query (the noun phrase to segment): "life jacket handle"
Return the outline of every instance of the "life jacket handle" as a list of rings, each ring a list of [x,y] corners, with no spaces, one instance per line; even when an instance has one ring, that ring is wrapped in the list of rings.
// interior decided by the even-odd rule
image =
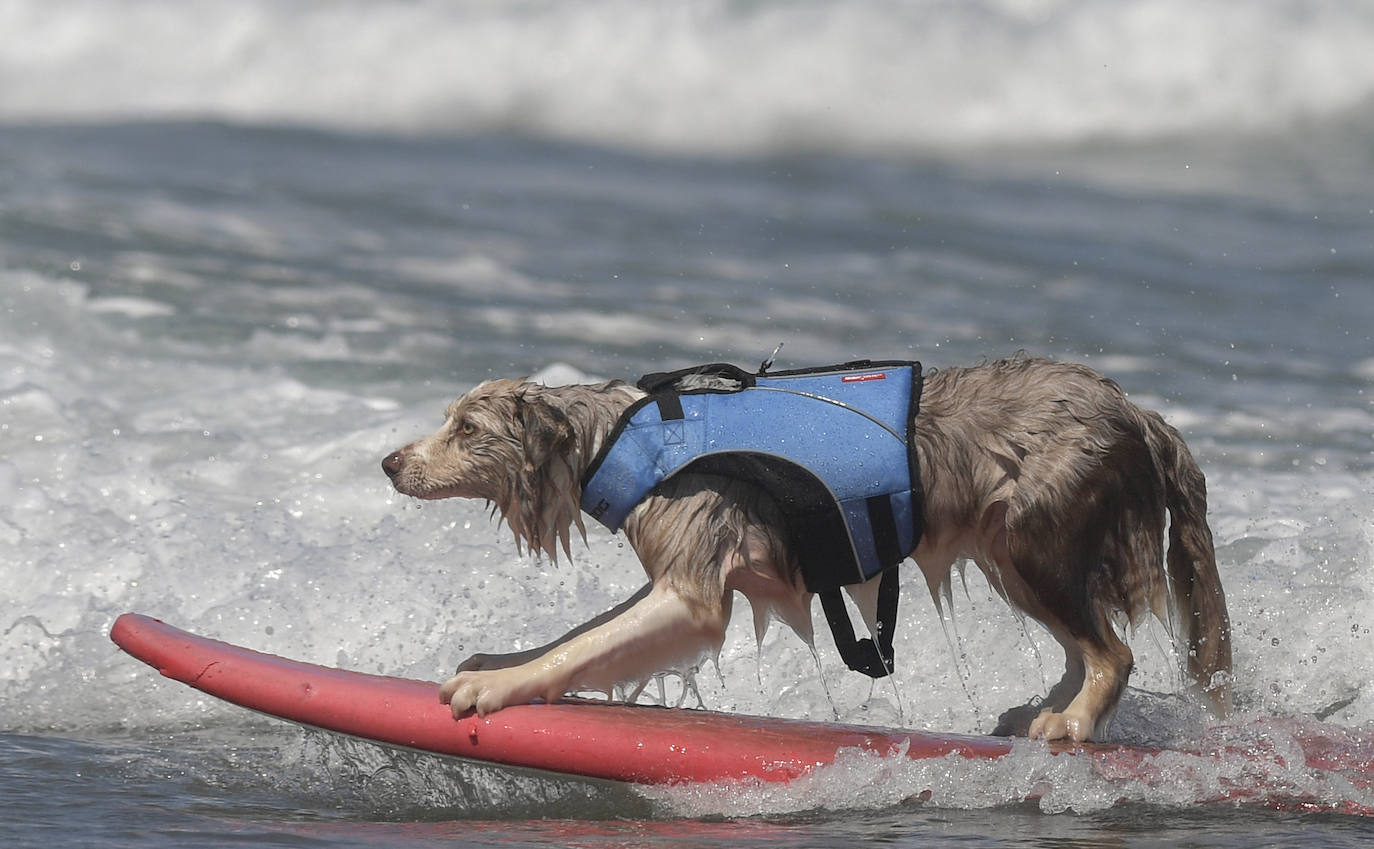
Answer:
[[[691,376],[712,376],[738,381],[741,389],[753,387],[756,381],[756,376],[735,365],[727,363],[714,363],[667,372],[660,372],[645,374],[637,382],[637,387],[651,396],[661,394],[666,390],[673,391],[672,387],[684,378]]]

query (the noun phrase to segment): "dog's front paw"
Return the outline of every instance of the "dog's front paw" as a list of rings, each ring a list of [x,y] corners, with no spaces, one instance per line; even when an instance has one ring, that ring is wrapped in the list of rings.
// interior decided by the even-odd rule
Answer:
[[[1054,740],[1069,739],[1076,743],[1085,741],[1090,737],[1093,729],[1093,723],[1085,717],[1070,713],[1058,713],[1046,711],[1039,714],[1030,724],[1028,736],[1037,739]]]
[[[440,687],[440,702],[450,705],[454,717],[458,718],[474,708],[479,716],[484,716],[509,705],[527,703],[539,692],[525,676],[509,669],[497,670],[463,671],[448,680]]]

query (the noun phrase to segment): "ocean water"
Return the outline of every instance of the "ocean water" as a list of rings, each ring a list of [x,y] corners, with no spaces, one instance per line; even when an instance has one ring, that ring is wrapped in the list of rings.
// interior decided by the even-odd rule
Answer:
[[[1374,749],[1374,59],[1374,4],[1349,0],[1015,0],[812,3],[183,2],[12,0],[0,7],[0,707],[0,831],[7,846],[850,846],[865,840],[897,845],[1368,845],[1374,790],[1290,758],[1298,730]],[[479,503],[415,503],[395,495],[378,466],[386,452],[438,425],[449,400],[487,377],[528,375],[563,383],[725,360],[753,367],[780,342],[779,368],[871,357],[915,358],[934,368],[1026,351],[1094,365],[1182,430],[1209,479],[1210,517],[1234,626],[1237,717],[1220,729],[1180,697],[1167,637],[1148,625],[1133,638],[1139,665],[1112,732],[1121,742],[1177,743],[1201,736],[1278,751],[1279,759],[1166,762],[1154,782],[1104,777],[1025,745],[997,766],[846,761],[792,787],[636,789],[460,764],[311,733],[215,702],[118,653],[106,636],[115,616],[131,609],[215,637],[318,663],[438,680],[468,653],[535,646],[634,592],[643,574],[621,539],[594,528],[570,565],[523,558]],[[1060,651],[1041,629],[1023,625],[970,569],[955,596],[953,649],[913,570],[906,580],[895,679],[875,685],[845,671],[822,629],[818,665],[799,638],[779,626],[758,645],[742,609],[717,665],[698,676],[701,699],[711,709],[978,733],[1057,678]],[[1207,801],[1229,785],[1268,790],[1285,808]]]

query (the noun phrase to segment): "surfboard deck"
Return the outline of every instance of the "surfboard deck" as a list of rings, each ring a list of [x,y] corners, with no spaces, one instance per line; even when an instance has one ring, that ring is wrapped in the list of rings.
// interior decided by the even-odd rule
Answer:
[[[149,617],[127,612],[116,620],[110,636],[120,648],[169,677],[228,702],[286,720],[387,744],[479,761],[624,782],[657,784],[749,778],[785,782],[833,760],[839,750],[852,747],[885,755],[906,745],[909,757],[942,757],[954,751],[967,757],[999,757],[1011,749],[1006,739],[915,732],[684,709],[575,700],[507,707],[483,718],[471,713],[457,720],[439,699],[437,683],[347,671],[287,659],[193,634]]]
[[[141,614],[127,613],[116,619],[110,637],[121,649],[167,676],[227,702],[290,721],[383,744],[477,761],[583,777],[654,785],[739,780],[786,783],[834,761],[841,751],[855,749],[881,756],[999,758],[1013,751],[1011,739],[761,717],[707,711],[574,700],[507,707],[483,718],[471,713],[456,720],[439,700],[437,683],[354,672],[286,659],[190,633]],[[1062,742],[1038,743],[1057,755],[1090,758],[1096,771],[1105,777],[1148,780],[1159,773],[1158,748]],[[1308,768],[1338,772],[1365,790],[1374,787],[1374,744],[1317,736],[1302,746]],[[1266,788],[1238,786],[1216,798],[1280,803],[1266,797]],[[1235,747],[1203,747],[1188,753],[1201,759],[1235,756]],[[1373,813],[1374,807],[1357,804],[1340,808],[1353,813]],[[1262,758],[1265,752],[1241,751],[1241,757]],[[1300,800],[1283,807],[1305,807]]]

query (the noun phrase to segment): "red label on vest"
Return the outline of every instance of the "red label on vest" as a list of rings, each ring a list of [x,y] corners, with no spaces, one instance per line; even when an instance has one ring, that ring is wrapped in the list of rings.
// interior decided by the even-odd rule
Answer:
[[[878,380],[886,380],[886,372],[879,372],[857,375],[850,375],[842,377],[842,383],[864,382]]]

